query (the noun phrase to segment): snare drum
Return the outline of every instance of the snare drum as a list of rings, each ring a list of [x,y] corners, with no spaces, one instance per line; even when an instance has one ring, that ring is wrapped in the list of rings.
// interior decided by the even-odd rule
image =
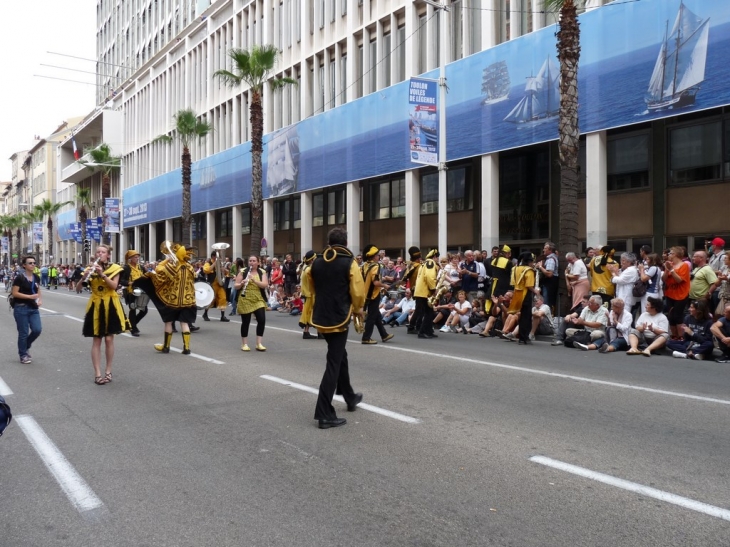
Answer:
[[[147,306],[150,299],[148,295],[143,291],[139,288],[134,288],[133,293],[134,299],[129,305],[130,309],[145,309]]]

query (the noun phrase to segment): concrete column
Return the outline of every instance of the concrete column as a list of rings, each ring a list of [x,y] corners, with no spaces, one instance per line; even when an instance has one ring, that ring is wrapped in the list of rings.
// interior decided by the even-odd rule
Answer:
[[[361,252],[359,209],[360,203],[360,193],[361,189],[359,180],[347,184],[346,191],[346,227],[348,234],[348,248],[356,255]]]
[[[483,0],[483,10],[481,11],[482,27],[481,45],[483,50],[496,46],[500,42],[499,31],[498,32],[499,17],[502,13],[499,4],[499,0]]]
[[[275,256],[274,249],[274,199],[263,200],[263,237],[267,240],[269,252],[269,256]]]
[[[148,260],[152,261],[156,261],[159,257],[159,250],[156,243],[157,239],[156,227],[156,223],[150,223],[147,225],[148,237],[148,242],[149,256]]]
[[[405,248],[406,252],[413,245],[420,247],[420,185],[421,179],[419,169],[413,169],[405,172],[405,193],[406,201],[405,205],[406,209],[405,216]]]
[[[538,7],[533,7],[532,17],[533,32],[542,28],[546,26],[546,15],[544,9],[544,0],[540,1],[540,2]],[[536,4],[533,1],[533,6]]]
[[[499,225],[499,153],[493,153],[481,157],[482,176],[481,183],[481,215],[480,248],[489,251],[500,242]]]
[[[119,259],[122,263],[124,260],[124,255],[126,251],[129,247],[128,246],[127,235],[126,230],[121,229],[119,234],[119,238],[118,253]]]
[[[302,254],[313,248],[313,239],[312,235],[313,219],[312,194],[311,192],[305,191],[300,194],[300,242]]]
[[[241,230],[242,224],[242,205],[234,205],[232,208],[231,220],[232,224],[232,238],[231,255],[233,260],[238,257],[243,257]]]
[[[418,69],[418,37],[414,32],[418,27],[419,22],[417,10],[415,3],[407,3],[405,7],[405,13],[406,19],[405,23],[406,33],[406,37],[405,44],[400,47],[405,47],[405,75],[406,79],[417,75]]]
[[[134,233],[134,240],[132,248],[133,248],[141,253],[143,253],[143,249],[141,248],[140,233],[140,227],[138,226],[133,227]]]
[[[215,211],[206,211],[206,234],[205,251],[205,255],[209,257],[211,252],[212,245],[216,242],[215,239],[216,235],[215,216]]]
[[[173,220],[171,219],[167,219],[169,220],[165,220],[165,239],[170,241],[174,241],[173,224]]]
[[[608,237],[607,228],[607,135],[606,130],[586,135],[586,162],[587,166],[586,179],[586,230],[587,246],[598,247],[607,244]]]

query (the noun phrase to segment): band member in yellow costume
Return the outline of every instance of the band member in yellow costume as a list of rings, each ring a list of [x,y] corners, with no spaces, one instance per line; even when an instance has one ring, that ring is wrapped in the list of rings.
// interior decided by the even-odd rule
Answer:
[[[251,315],[255,315],[257,323],[256,334],[256,351],[266,351],[266,347],[262,344],[266,318],[265,313],[267,306],[266,288],[268,287],[268,278],[265,270],[259,267],[258,257],[252,254],[248,260],[248,267],[241,270],[237,275],[234,282],[234,288],[240,292],[237,301],[237,311],[241,318],[241,332],[242,343],[241,350],[247,352],[251,350],[247,343]]]
[[[214,299],[205,311],[202,318],[206,321],[210,321],[208,314],[208,309],[216,308],[220,310],[221,314],[220,322],[227,322],[230,320],[225,316],[225,312],[227,305],[227,298],[225,288],[220,285],[216,275],[216,260],[224,261],[223,257],[218,257],[218,251],[212,251],[210,260],[206,261],[203,266],[203,271],[212,287],[214,292]],[[228,269],[223,268],[224,275],[227,275]]]
[[[311,265],[316,257],[315,251],[311,250],[305,254],[302,263],[300,276],[301,294],[304,300],[304,304],[300,321],[299,326],[304,329],[303,335],[303,339],[311,339],[324,338],[320,333],[316,337],[310,333],[312,314],[314,303],[314,289],[311,277]]]
[[[363,344],[377,344],[377,341],[371,338],[375,329],[377,329],[382,341],[386,342],[393,338],[394,334],[387,332],[383,325],[382,318],[379,308],[380,295],[383,285],[380,276],[380,266],[378,262],[379,253],[379,249],[373,245],[367,245],[363,251],[363,255],[366,261],[361,267],[362,276],[365,284],[366,296],[365,308],[366,312],[366,320],[361,342]]]
[[[396,283],[396,287],[404,283],[411,289],[411,294],[415,293],[416,284],[420,268],[422,264],[422,258],[420,249],[416,246],[411,246],[408,251],[410,256],[410,260],[402,276],[400,281]],[[415,310],[411,318],[407,332],[409,334],[418,334],[422,320],[424,309]]]
[[[91,353],[92,365],[94,369],[96,385],[103,385],[112,381],[112,366],[114,355],[114,335],[130,330],[131,326],[124,312],[120,298],[116,292],[122,267],[117,264],[109,263],[111,247],[104,245],[99,245],[96,250],[96,261],[84,271],[84,276],[91,290],[91,294],[86,309],[82,332],[84,337],[93,337]],[[106,368],[103,376],[100,368],[102,338],[105,342]]]
[[[438,258],[440,255],[438,249],[433,249],[427,254],[426,261],[420,266],[414,294],[416,302],[416,314],[420,310],[422,314],[422,323],[417,337],[425,339],[429,339],[438,337],[433,330],[433,321],[435,317],[434,310],[428,304],[428,299],[436,289],[438,273],[440,269]]]
[[[531,344],[529,338],[532,322],[533,297],[541,295],[539,291],[536,287],[536,274],[534,264],[535,260],[533,254],[529,252],[523,252],[520,256],[520,264],[512,269],[511,279],[511,283],[514,287],[513,296],[508,310],[508,314],[513,315],[519,313],[519,344]]]
[[[128,316],[131,327],[131,336],[139,337],[140,332],[137,327],[142,318],[145,317],[148,311],[147,304],[149,297],[144,293],[138,297],[134,293],[133,283],[145,275],[144,271],[139,264],[140,253],[136,250],[130,249],[125,254],[125,259],[126,263],[120,278],[120,284],[124,289],[123,293],[124,299],[129,308],[129,312]]]
[[[174,321],[180,322],[183,345],[182,355],[190,355],[190,325],[194,322],[197,312],[194,283],[195,279],[195,272],[190,262],[193,252],[180,244],[175,244],[165,241],[161,246],[161,251],[167,257],[158,264],[154,272],[149,272],[147,276],[135,281],[134,286],[143,289],[153,301],[164,323],[164,343],[154,345],[155,349],[162,353],[169,353]]]

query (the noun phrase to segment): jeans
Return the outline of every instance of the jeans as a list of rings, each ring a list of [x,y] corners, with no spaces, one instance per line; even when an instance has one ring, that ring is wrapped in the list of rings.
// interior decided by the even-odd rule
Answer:
[[[30,308],[27,304],[16,304],[14,310],[14,316],[18,331],[18,353],[21,358],[26,355],[32,344],[40,335],[42,330],[39,310]]]

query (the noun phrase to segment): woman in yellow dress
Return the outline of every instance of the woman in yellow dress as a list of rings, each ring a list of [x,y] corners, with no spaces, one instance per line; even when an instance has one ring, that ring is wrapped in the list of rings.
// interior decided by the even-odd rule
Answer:
[[[131,326],[124,312],[121,301],[116,291],[121,273],[124,269],[117,264],[109,264],[110,247],[106,245],[98,245],[96,252],[97,261],[84,271],[84,276],[89,275],[87,280],[91,290],[91,295],[87,304],[82,333],[86,337],[93,337],[91,353],[92,364],[95,372],[95,383],[100,386],[112,381],[112,365],[114,354],[114,335],[130,330]],[[104,375],[101,374],[100,364],[101,358],[101,343],[103,338],[105,342],[106,366]]]
[[[237,311],[241,319],[241,333],[242,343],[241,350],[247,352],[251,350],[248,344],[248,335],[251,315],[255,315],[257,321],[256,334],[256,351],[267,351],[262,343],[265,326],[265,313],[267,305],[267,299],[265,291],[268,286],[268,278],[266,272],[259,267],[258,257],[251,255],[248,260],[248,267],[238,272],[233,285],[238,291]]]

